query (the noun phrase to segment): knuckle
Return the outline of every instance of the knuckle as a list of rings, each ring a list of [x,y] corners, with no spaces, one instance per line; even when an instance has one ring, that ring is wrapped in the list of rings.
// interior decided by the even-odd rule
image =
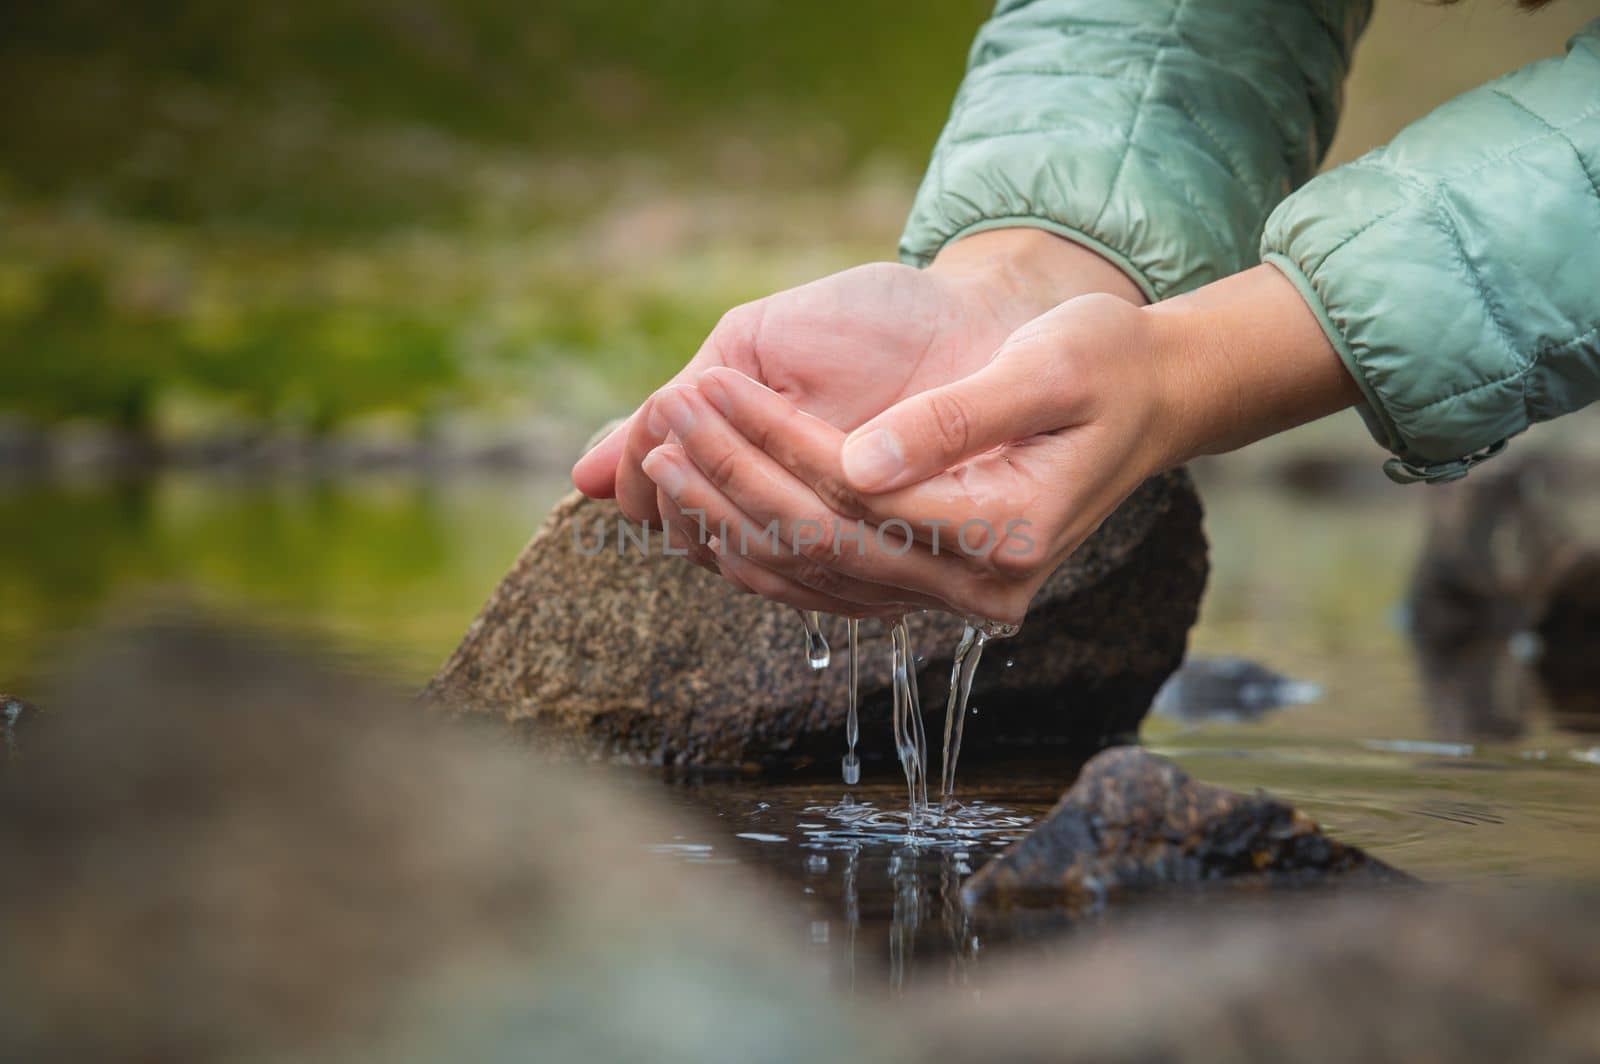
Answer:
[[[721,449],[717,453],[710,456],[706,470],[707,477],[714,487],[725,494],[735,493],[738,487],[742,464],[736,450],[730,447]]]
[[[708,337],[709,346],[724,352],[751,346],[764,313],[764,301],[759,300],[732,307],[720,317]]]
[[[854,519],[866,518],[867,511],[856,494],[840,476],[830,473],[820,475],[812,486],[813,490],[829,509],[842,516]]]
[[[964,400],[957,395],[946,392],[936,392],[929,395],[928,413],[935,438],[946,453],[964,454],[970,442],[972,429],[972,419]]]
[[[826,566],[832,562],[834,557],[834,543],[831,530],[825,522],[814,521],[806,524],[806,532],[817,531],[816,539],[799,537],[797,534],[794,538],[796,556],[810,563]]]
[[[1013,581],[1031,576],[1037,567],[1038,560],[1032,556],[1032,552],[1020,551],[1004,544],[988,554],[984,560],[984,567],[1002,580]]]
[[[814,591],[833,597],[839,597],[847,582],[843,575],[811,557],[802,557],[797,560],[790,574],[792,580]]]

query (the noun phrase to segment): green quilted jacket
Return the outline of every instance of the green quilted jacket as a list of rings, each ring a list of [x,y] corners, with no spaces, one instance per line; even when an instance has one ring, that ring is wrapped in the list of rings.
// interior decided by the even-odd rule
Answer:
[[[1370,15],[1370,0],[1003,0],[973,43],[968,70],[908,222],[901,249],[905,261],[925,265],[944,243],[982,229],[1018,225],[1040,226],[1094,248],[1118,263],[1153,300],[1185,291],[1266,260],[1285,272],[1307,299],[1365,395],[1362,413],[1373,433],[1394,454],[1385,471],[1401,481],[1455,479],[1534,422],[1555,418],[1600,397],[1600,19],[1590,23],[1570,42],[1566,55],[1530,65],[1442,106],[1375,152],[1312,179],[1334,132],[1353,44]]]

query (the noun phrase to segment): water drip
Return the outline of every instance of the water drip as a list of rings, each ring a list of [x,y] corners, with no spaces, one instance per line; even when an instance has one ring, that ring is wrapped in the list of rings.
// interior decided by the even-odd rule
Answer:
[[[948,809],[954,793],[955,777],[964,727],[965,716],[973,678],[989,637],[968,623],[964,629],[963,634],[954,655],[946,712],[941,765],[940,810]]]
[[[806,636],[806,651],[808,663],[813,670],[819,671],[827,668],[830,663],[830,648],[821,629],[821,614],[817,611],[799,611],[804,625]]]
[[[842,763],[843,782],[850,787],[858,784],[860,779],[860,764],[856,751],[859,735],[858,697],[859,689],[859,620],[852,618],[847,621],[849,651],[848,702],[846,728],[847,752]]]

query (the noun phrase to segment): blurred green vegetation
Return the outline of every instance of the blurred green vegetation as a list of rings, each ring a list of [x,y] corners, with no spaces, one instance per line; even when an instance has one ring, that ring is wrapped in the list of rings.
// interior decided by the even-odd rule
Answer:
[[[0,412],[46,422],[85,416],[151,435],[254,426],[323,433],[371,415],[401,415],[422,432],[438,416],[550,416],[585,422],[610,413],[680,364],[727,306],[862,259],[888,257],[919,171],[958,83],[967,47],[991,0],[815,0],[805,5],[766,0],[307,0],[222,6],[189,0],[65,0],[0,6]],[[1492,0],[1451,7],[1389,0],[1361,46],[1335,161],[1350,157],[1452,93],[1556,48],[1587,5],[1559,5],[1533,19]]]
[[[0,333],[0,406],[44,421],[88,415],[141,433],[245,421],[321,432],[374,411],[405,411],[423,423],[442,410],[491,408],[513,396],[531,408],[570,411],[570,368],[584,369],[593,405],[608,407],[685,359],[724,308],[811,272],[890,253],[907,188],[936,134],[985,2],[940,0],[919,6],[915,20],[891,0],[545,1],[531,6],[498,0],[335,0],[218,7],[189,0],[80,0],[0,10]],[[817,196],[842,187],[845,207]]]
[[[373,477],[356,480],[222,480],[202,474],[168,473],[158,477],[92,484],[36,483],[0,493],[0,635],[0,690],[39,693],[65,641],[109,615],[138,615],[170,605],[207,610],[248,623],[293,633],[397,682],[420,684],[443,659],[475,609],[565,485],[564,481],[520,483],[514,492],[492,479]]]

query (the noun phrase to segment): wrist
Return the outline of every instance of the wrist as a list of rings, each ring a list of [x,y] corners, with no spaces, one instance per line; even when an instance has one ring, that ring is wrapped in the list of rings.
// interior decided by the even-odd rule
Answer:
[[[1015,227],[982,231],[945,245],[927,271],[959,286],[986,303],[996,316],[1015,328],[1073,297],[1093,293],[1108,293],[1140,306],[1145,302],[1142,292],[1116,265],[1089,248],[1041,228]]]
[[[1223,453],[1341,410],[1361,400],[1360,392],[1315,316],[1290,281],[1271,265],[1262,265],[1144,309],[1150,328],[1153,367],[1161,415],[1171,427],[1171,465],[1199,456]]]

